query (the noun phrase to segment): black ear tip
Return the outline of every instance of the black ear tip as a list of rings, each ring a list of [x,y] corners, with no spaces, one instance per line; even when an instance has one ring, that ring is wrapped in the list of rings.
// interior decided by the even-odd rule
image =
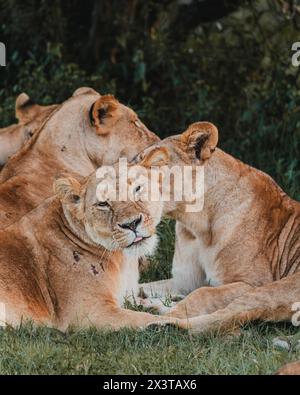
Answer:
[[[201,152],[205,143],[209,138],[209,134],[208,133],[204,133],[197,137],[196,142],[194,147],[196,156],[196,158],[200,160],[201,158]]]
[[[107,108],[103,108],[103,107],[99,109],[98,112],[99,117],[100,121],[101,124],[104,117],[105,118],[107,110]]]
[[[20,109],[27,109],[25,108],[30,107],[36,104],[35,101],[30,98],[29,100],[20,107]]]
[[[94,117],[93,119],[93,114],[95,103],[93,103],[89,111],[89,116],[90,122],[92,126],[95,126]]]

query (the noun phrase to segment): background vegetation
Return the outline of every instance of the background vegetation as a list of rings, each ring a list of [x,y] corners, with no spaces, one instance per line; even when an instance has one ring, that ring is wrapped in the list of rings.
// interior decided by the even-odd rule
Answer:
[[[78,86],[91,86],[102,93],[113,93],[123,102],[134,108],[149,127],[162,137],[183,130],[190,122],[209,119],[219,127],[223,149],[241,159],[269,173],[294,198],[300,199],[300,68],[291,66],[292,42],[299,41],[300,19],[300,3],[295,0],[159,0],[86,0],[42,1],[32,0],[0,0],[0,41],[6,43],[8,66],[0,69],[0,113],[1,127],[13,122],[13,108],[16,95],[24,90],[37,101],[45,104],[64,101]],[[270,372],[283,360],[294,359],[294,355],[287,353],[277,358],[268,342],[267,329],[250,328],[244,338],[234,340],[234,346],[222,346],[224,340],[191,340],[188,336],[175,334],[175,340],[170,340],[169,331],[158,334],[134,334],[125,331],[117,335],[88,333],[75,335],[60,346],[52,347],[56,341],[52,336],[26,329],[16,334],[3,333],[0,338],[1,345],[0,372],[58,372],[59,368],[63,372],[109,372],[107,361],[115,358],[117,353],[120,366],[110,368],[115,372],[223,373]],[[155,261],[144,275],[146,279],[162,277],[168,273],[173,247],[173,225],[168,223],[161,229],[164,236]],[[77,369],[72,361],[78,348],[91,357]],[[94,358],[99,362],[99,354],[90,352],[98,335],[99,353],[105,363],[93,365]],[[257,362],[245,366],[244,355],[254,354]],[[38,344],[45,346],[49,339],[52,352],[42,354]],[[136,363],[122,365],[123,353],[134,360],[137,353]],[[159,354],[160,368],[153,364],[153,355],[164,349],[164,354]],[[150,356],[141,360],[141,352]],[[71,358],[70,366],[64,358]],[[283,335],[290,330],[282,328]],[[43,355],[46,360],[38,364]],[[51,357],[57,363],[52,366]]]

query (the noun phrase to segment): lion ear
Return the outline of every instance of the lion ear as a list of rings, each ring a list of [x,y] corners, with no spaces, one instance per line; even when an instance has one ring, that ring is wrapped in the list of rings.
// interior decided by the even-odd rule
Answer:
[[[19,122],[23,123],[27,123],[32,120],[35,116],[36,112],[36,106],[37,106],[27,94],[23,92],[17,97],[15,105],[15,115]]]
[[[58,178],[54,183],[54,193],[58,195],[61,200],[66,200],[67,198],[70,203],[79,203],[80,199],[81,189],[81,185],[76,179],[69,177],[65,178]]]
[[[181,141],[186,147],[187,152],[194,158],[196,158],[202,162],[203,162],[209,159],[216,148],[218,141],[218,130],[215,125],[209,122],[198,122],[190,125],[186,131],[181,135]]]
[[[72,96],[75,97],[80,95],[89,94],[98,94],[93,88],[87,87],[81,87],[77,89],[74,92]]]
[[[147,168],[154,167],[160,167],[168,164],[169,160],[169,153],[166,147],[155,147],[152,149],[144,156],[139,164],[140,165]]]
[[[90,119],[92,126],[96,127],[97,134],[102,135],[109,134],[110,128],[114,123],[115,114],[118,108],[119,103],[117,99],[116,99],[111,95],[104,95],[99,98],[90,108]]]

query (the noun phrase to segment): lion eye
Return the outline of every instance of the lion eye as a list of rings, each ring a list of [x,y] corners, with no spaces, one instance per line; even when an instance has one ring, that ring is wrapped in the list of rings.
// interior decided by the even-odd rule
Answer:
[[[141,190],[141,186],[140,185],[136,187],[135,192],[139,192]]]
[[[109,207],[109,206],[108,202],[104,201],[105,202],[98,202],[94,204],[94,206],[102,208],[105,207]]]

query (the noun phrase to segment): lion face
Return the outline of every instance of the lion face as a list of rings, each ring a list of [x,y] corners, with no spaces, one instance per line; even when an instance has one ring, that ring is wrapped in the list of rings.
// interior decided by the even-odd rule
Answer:
[[[160,139],[145,126],[134,111],[128,107],[122,104],[113,95],[101,95],[89,88],[81,88],[73,94],[72,103],[68,103],[73,106],[72,112],[83,117],[84,122],[78,120],[77,125],[84,125],[84,134],[85,146],[89,157],[95,164],[98,167],[104,164],[113,164],[120,157],[132,158],[147,146],[156,142]]]
[[[122,104],[111,95],[101,95],[90,88],[80,88],[74,92],[73,96],[60,105],[55,113],[43,127],[43,131],[40,135],[36,145],[39,149],[48,152],[55,152],[60,159],[72,166],[73,170],[84,175],[91,174],[92,168],[97,168],[105,164],[114,164],[120,156],[130,159],[146,147],[160,139],[149,130],[139,119],[136,113],[128,107]],[[87,173],[82,173],[83,167],[88,168]]]
[[[156,180],[159,187],[163,188],[168,184],[170,193],[168,198],[164,203],[163,214],[178,219],[187,212],[194,213],[198,213],[203,209],[205,188],[204,183],[205,177],[204,166],[209,160],[216,149],[218,141],[218,130],[215,125],[209,122],[197,122],[190,125],[187,130],[180,135],[171,136],[146,148],[134,158],[132,162],[143,167],[149,168],[155,166],[161,167],[164,177]],[[179,183],[175,176],[171,177],[170,175],[176,168],[180,170],[179,175]],[[166,158],[161,162],[162,157]]]
[[[108,196],[104,198],[97,191],[103,182],[111,189],[113,186],[111,179],[105,177],[100,179],[94,174],[82,185],[73,178],[66,178],[60,179],[55,182],[55,191],[60,197],[65,215],[69,223],[78,234],[84,231],[87,239],[95,244],[100,245],[111,251],[122,250],[126,253],[138,257],[152,253],[157,243],[156,227],[160,221],[162,213],[162,202],[158,201],[152,202],[144,198],[145,194],[141,197],[141,190],[145,192],[145,185],[137,182],[138,178],[134,177],[134,180],[128,179],[126,187],[128,190],[128,199],[119,201],[120,182],[118,173],[116,173],[116,191],[117,197]]]

